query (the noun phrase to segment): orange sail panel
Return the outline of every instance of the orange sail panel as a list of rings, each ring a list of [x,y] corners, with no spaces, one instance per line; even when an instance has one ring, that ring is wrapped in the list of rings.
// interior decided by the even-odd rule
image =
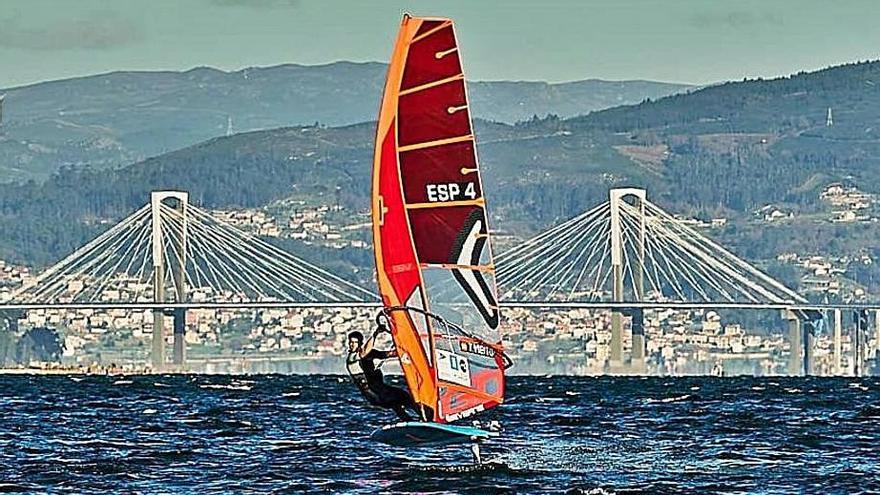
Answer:
[[[504,363],[498,327],[499,315],[485,206],[464,79],[452,21],[447,19],[404,17],[390,63],[379,119],[374,160],[372,205],[374,245],[379,289],[392,323],[392,332],[406,380],[416,402],[422,407],[423,419],[444,422],[462,418],[502,403],[504,394]]]

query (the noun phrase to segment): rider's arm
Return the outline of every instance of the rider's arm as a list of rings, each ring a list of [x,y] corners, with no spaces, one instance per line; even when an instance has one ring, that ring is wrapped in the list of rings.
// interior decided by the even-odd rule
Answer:
[[[384,360],[392,358],[397,356],[396,350],[384,350],[372,349],[371,351],[361,357],[364,358],[374,360]]]
[[[392,358],[397,356],[397,354],[396,349],[389,349],[391,350],[381,351],[376,351],[377,354],[380,359],[387,359]]]
[[[361,350],[360,355],[361,358],[365,358],[373,349],[377,335],[382,332],[388,330],[382,323],[377,321],[378,324],[376,329],[372,335],[365,343]],[[381,359],[387,359],[387,357],[392,357],[397,354],[393,354],[386,357],[381,357]]]
[[[376,334],[373,334],[365,343],[360,352],[360,357],[365,358],[373,349],[376,337]]]

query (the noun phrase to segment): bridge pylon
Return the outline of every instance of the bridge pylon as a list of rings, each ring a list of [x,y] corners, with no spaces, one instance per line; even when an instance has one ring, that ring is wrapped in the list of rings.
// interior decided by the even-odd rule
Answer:
[[[638,213],[638,229],[636,237],[635,255],[638,261],[631,265],[632,272],[632,300],[638,302],[642,301],[644,290],[643,267],[645,254],[645,210],[646,190],[637,188],[618,188],[609,190],[612,281],[612,302],[624,302],[626,297],[624,283],[626,278],[624,271],[625,262],[623,224],[621,218],[621,208],[626,198],[633,197],[633,207]],[[630,314],[633,319],[631,327],[632,333],[632,346],[630,366],[634,372],[644,372],[646,346],[642,311],[635,311]],[[624,311],[615,309],[611,315],[611,341],[609,365],[612,372],[621,371],[625,363],[623,352],[623,323]]]
[[[874,319],[875,341],[872,371],[872,375],[876,376],[880,375],[880,310],[876,309],[874,311],[873,309]]]
[[[834,323],[833,332],[833,372],[835,376],[842,376],[842,314],[841,309],[834,309],[833,312]]]
[[[153,278],[153,300],[157,303],[167,302],[165,282],[166,270],[171,269],[175,302],[185,302],[186,294],[186,279],[185,274],[187,245],[186,247],[188,193],[180,191],[153,191],[151,195],[152,244]],[[165,369],[165,348],[164,321],[166,314],[166,309],[153,309],[152,365],[155,372]],[[173,350],[172,361],[175,367],[183,367],[185,363],[185,310],[177,309],[170,313],[173,317]],[[174,201],[174,209],[180,214],[179,231],[166,240],[166,229],[163,229],[162,214],[161,210],[167,200]],[[171,242],[170,256],[166,260],[166,241]]]
[[[796,311],[790,310],[784,310],[783,315],[788,327],[790,354],[789,353],[788,376],[800,376],[803,369],[803,359],[802,355],[803,349],[801,329],[801,320]]]
[[[825,318],[819,310],[805,309],[785,309],[782,315],[788,326],[790,351],[788,369],[788,376],[812,376],[815,372],[815,339],[820,323]]]
[[[853,376],[860,377],[865,374],[867,362],[866,357],[866,347],[867,333],[869,325],[869,315],[867,310],[857,310],[852,313],[853,323]]]

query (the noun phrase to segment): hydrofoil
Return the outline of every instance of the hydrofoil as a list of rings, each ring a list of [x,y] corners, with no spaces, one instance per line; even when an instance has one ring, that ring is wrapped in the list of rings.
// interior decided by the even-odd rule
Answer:
[[[498,437],[500,433],[469,426],[424,422],[400,422],[384,426],[374,431],[371,435],[371,439],[390,445],[400,447],[434,447],[463,444],[470,444],[476,464],[481,464],[479,444],[484,441]]]

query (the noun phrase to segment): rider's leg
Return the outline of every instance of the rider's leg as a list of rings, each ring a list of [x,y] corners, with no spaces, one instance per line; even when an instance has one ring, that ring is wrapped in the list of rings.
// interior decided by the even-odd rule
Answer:
[[[408,394],[402,389],[388,385],[384,385],[381,389],[375,391],[381,399],[381,406],[392,409],[401,421],[411,421],[412,417],[406,412],[406,408],[412,401]]]
[[[396,404],[392,406],[392,409],[401,421],[405,421],[407,422],[412,421],[412,417],[407,413],[405,407],[401,404]]]

